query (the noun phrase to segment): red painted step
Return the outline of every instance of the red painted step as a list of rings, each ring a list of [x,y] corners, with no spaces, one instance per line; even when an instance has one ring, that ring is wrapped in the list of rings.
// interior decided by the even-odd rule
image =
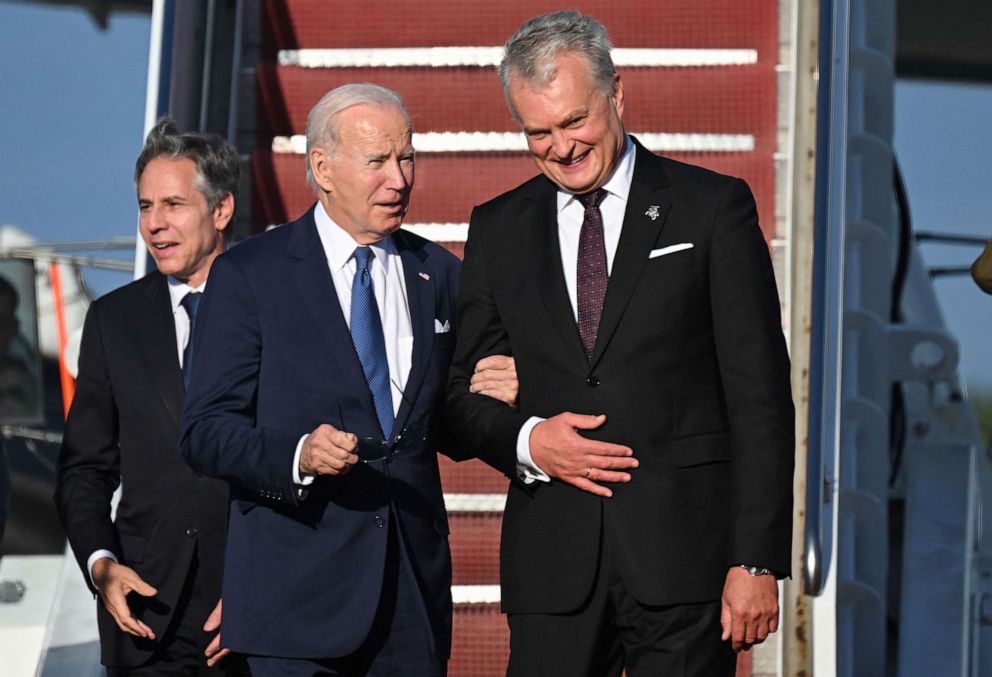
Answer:
[[[263,26],[267,28],[267,44],[270,49],[376,47],[459,46],[466,45],[501,46],[522,22],[531,17],[562,9],[564,5],[558,0],[436,0],[429,2],[418,0],[337,0],[333,3],[311,0],[264,0]],[[662,2],[618,2],[614,0],[578,0],[567,5],[595,17],[608,28],[613,43],[618,47],[721,48],[756,48],[761,59],[777,59],[777,0],[666,0]]]
[[[472,207],[514,187],[536,174],[537,169],[525,153],[498,153],[424,154],[417,157],[416,182],[410,208],[405,220],[409,223],[463,223],[468,221]],[[256,228],[295,219],[313,204],[315,197],[305,181],[305,168],[303,155],[258,151],[253,157],[253,167]],[[683,154],[675,153],[671,157],[745,179],[757,197],[759,213],[766,234],[770,234],[774,226],[774,169],[770,159],[753,153],[711,153]]]
[[[445,493],[463,493],[506,494],[509,480],[502,474],[479,460],[472,460],[456,462],[446,456],[439,454],[438,461],[441,477],[442,486]]]
[[[502,512],[449,512],[448,516],[450,533],[449,540],[452,555],[453,581],[454,585],[490,585],[499,583],[499,566],[498,562]]]
[[[509,645],[509,632],[505,616],[499,612],[499,604],[458,605],[454,610],[452,655],[448,667],[448,677],[501,677],[505,675]]]
[[[495,68],[309,68],[260,64],[257,75],[259,120],[271,135],[305,134],[306,116],[313,105],[328,91],[340,85],[355,82],[373,82],[399,91],[412,115],[415,131],[520,131],[507,109]],[[775,140],[775,73],[772,64],[695,68],[619,68],[625,91],[624,125],[630,130],[678,133],[726,133],[755,135],[758,150],[773,151]]]

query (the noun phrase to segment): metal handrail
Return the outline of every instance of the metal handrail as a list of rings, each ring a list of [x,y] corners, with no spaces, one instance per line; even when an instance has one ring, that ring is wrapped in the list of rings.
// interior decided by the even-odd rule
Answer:
[[[846,131],[844,112],[836,110],[846,107],[846,80],[843,69],[833,63],[834,41],[843,37],[832,32],[834,3],[825,0],[820,7],[819,87],[817,94],[817,115],[811,316],[809,391],[806,496],[803,565],[803,589],[807,595],[818,596],[823,590],[827,560],[824,550],[821,513],[824,493],[823,463],[825,442],[827,425],[836,424],[836,398],[827,398],[827,387],[835,395],[837,384],[827,382],[827,364],[832,361],[838,365],[840,357],[839,336],[843,301],[840,290],[829,287],[828,280],[842,280],[844,206],[835,202],[843,198],[844,170],[846,166]],[[832,228],[831,218],[837,218],[842,228]],[[845,45],[837,54],[846,60],[847,50]]]
[[[944,233],[938,233],[926,231],[918,231],[914,233],[914,237],[917,242],[934,242],[944,244],[978,245],[983,246],[989,242],[989,238],[979,236]]]

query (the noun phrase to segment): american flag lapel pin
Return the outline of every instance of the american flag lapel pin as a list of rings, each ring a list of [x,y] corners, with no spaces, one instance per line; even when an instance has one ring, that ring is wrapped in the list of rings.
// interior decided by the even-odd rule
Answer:
[[[423,279],[426,281],[430,281],[430,276],[428,273],[424,272],[419,272],[418,275]]]

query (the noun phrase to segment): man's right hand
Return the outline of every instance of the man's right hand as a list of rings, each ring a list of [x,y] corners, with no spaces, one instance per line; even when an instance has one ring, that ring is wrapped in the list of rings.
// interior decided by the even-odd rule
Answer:
[[[637,468],[638,463],[629,447],[588,439],[578,434],[576,430],[588,430],[600,427],[607,420],[605,415],[586,415],[564,412],[538,423],[533,429],[530,436],[530,449],[533,462],[549,476],[599,496],[611,497],[613,491],[597,482],[629,482],[632,476],[623,470]]]
[[[105,607],[115,620],[120,629],[126,633],[151,640],[155,640],[155,633],[141,621],[133,616],[127,603],[127,595],[134,592],[145,597],[151,597],[157,594],[157,590],[144,581],[134,570],[109,558],[100,558],[94,562],[91,573],[93,582],[99,593]]]
[[[300,475],[321,475],[340,476],[346,474],[358,460],[357,451],[358,438],[355,434],[341,431],[328,424],[322,424],[307,436],[301,449],[299,465]]]

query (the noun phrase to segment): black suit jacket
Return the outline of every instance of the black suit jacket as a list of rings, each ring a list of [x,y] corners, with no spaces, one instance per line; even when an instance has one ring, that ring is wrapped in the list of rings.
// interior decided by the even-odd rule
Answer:
[[[229,492],[224,483],[195,475],[179,454],[179,424],[184,394],[167,281],[160,273],[154,272],[95,301],[89,309],[82,336],[76,392],[66,424],[57,473],[56,501],[60,517],[87,584],[92,585],[85,561],[95,550],[108,549],[159,591],[151,600],[131,595],[132,611],[161,638],[170,622],[195,551],[209,598],[219,599]],[[101,603],[97,602],[103,664],[129,668],[146,661],[156,644],[122,633]],[[121,482],[123,486],[115,522],[110,519],[111,496]]]
[[[449,423],[467,449],[512,479],[505,511],[501,551],[502,602],[506,612],[562,613],[578,608],[592,587],[601,537],[608,532],[625,584],[645,604],[674,604],[719,599],[729,564],[746,563],[788,573],[790,559],[794,425],[787,357],[772,266],[750,192],[743,181],[656,156],[637,144],[632,185],[591,362],[585,356],[564,282],[557,232],[556,187],[542,175],[473,210],[462,272],[458,335],[448,394]],[[588,437],[631,446],[640,463],[629,484],[613,486],[614,496],[604,500],[557,481],[525,485],[516,479],[516,437],[529,416],[549,417],[564,411],[607,415],[607,423]],[[468,392],[468,382],[477,359],[497,352],[514,355],[520,386],[517,410]],[[650,252],[686,242],[693,247],[653,257]]]

